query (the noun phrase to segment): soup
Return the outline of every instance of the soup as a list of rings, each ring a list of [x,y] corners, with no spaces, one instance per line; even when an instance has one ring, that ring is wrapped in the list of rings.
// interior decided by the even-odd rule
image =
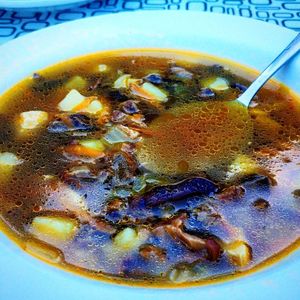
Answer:
[[[184,286],[215,282],[248,273],[287,254],[297,246],[300,234],[300,148],[299,144],[300,124],[300,102],[294,94],[281,84],[274,82],[261,89],[248,110],[234,100],[250,85],[252,75],[243,68],[229,62],[192,53],[157,50],[131,50],[99,53],[64,62],[33,74],[4,94],[0,102],[0,202],[1,228],[27,252],[51,264],[98,279],[133,285],[162,286]]]

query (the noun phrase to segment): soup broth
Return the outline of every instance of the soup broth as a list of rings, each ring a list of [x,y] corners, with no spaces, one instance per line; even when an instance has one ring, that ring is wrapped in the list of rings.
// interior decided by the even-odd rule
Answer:
[[[235,101],[250,84],[252,75],[242,67],[216,58],[208,58],[199,54],[158,50],[128,50],[94,54],[64,62],[33,74],[0,97],[0,214],[3,230],[27,252],[45,261],[63,268],[98,279],[134,285],[169,286],[199,285],[245,274],[281,257],[297,246],[300,234],[300,102],[296,95],[279,83],[273,82],[260,91],[247,109]]]

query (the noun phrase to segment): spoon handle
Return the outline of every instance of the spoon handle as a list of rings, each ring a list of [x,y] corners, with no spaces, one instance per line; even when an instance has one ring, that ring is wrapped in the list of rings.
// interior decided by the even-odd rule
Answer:
[[[238,101],[248,107],[252,99],[259,90],[270,77],[276,72],[289,60],[297,53],[299,52],[300,48],[300,34],[299,32],[289,45],[277,56],[273,61],[247,89],[237,100]]]

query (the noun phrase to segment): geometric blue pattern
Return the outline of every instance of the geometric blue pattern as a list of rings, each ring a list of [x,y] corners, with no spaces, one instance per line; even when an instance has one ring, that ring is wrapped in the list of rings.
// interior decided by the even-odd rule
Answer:
[[[261,20],[286,27],[295,30],[300,31],[300,0],[202,0],[96,0],[86,4],[62,9],[58,8],[50,10],[8,10],[0,8],[0,43],[7,41],[33,31],[47,27],[56,24],[82,18],[110,13],[115,13],[123,11],[140,10],[189,10],[211,12],[242,16]]]

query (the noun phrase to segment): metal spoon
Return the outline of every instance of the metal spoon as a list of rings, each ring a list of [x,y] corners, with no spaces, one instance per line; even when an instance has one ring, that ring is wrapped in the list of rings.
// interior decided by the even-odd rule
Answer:
[[[289,60],[296,54],[300,51],[300,33],[299,32],[295,38],[292,41],[273,61],[257,78],[247,89],[237,100],[239,102],[247,107],[248,107],[251,101],[256,94],[259,90],[272,75],[276,72]]]

